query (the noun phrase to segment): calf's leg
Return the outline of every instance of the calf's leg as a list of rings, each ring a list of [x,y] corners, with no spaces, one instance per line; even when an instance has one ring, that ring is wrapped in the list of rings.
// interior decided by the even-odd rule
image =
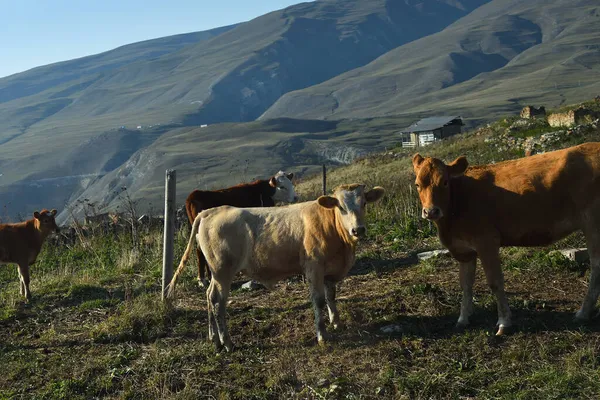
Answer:
[[[460,285],[463,292],[463,295],[461,304],[460,315],[456,325],[458,329],[469,325],[469,319],[473,311],[473,285],[475,280],[476,262],[476,257],[472,261],[460,262],[459,273]]]
[[[29,270],[29,266],[27,262],[22,262],[18,264],[18,268],[20,277],[20,294],[25,296],[26,300],[29,301],[31,297],[29,286],[30,280]]]
[[[340,325],[339,316],[337,309],[336,302],[336,282],[326,278],[324,287],[325,291],[325,296],[326,302],[328,309],[330,321],[334,329],[338,329]]]
[[[504,334],[506,328],[511,326],[511,313],[504,288],[504,279],[499,256],[499,248],[494,248],[479,252],[483,268],[486,276],[487,282],[492,292],[496,298],[498,310],[498,320],[497,324],[498,330],[496,335],[500,335]]]

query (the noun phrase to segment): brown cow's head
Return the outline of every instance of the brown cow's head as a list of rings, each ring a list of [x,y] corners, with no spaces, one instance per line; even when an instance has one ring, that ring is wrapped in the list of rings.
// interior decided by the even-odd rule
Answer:
[[[365,185],[357,184],[351,185],[341,185],[334,190],[333,196],[320,196],[317,201],[320,206],[330,209],[335,209],[339,216],[342,224],[351,237],[358,239],[366,234],[365,217],[366,204],[377,201],[383,197],[385,190],[381,187],[375,187],[365,193]]]
[[[459,157],[451,163],[447,165],[441,160],[429,157],[424,158],[419,154],[413,155],[413,166],[416,177],[415,182],[422,206],[422,217],[431,220],[438,220],[448,213],[448,209],[450,204],[450,188],[449,184],[450,178],[461,176],[469,166],[466,157]]]
[[[273,202],[282,202],[291,203],[296,202],[298,198],[295,192],[294,186],[292,182],[293,177],[294,173],[286,173],[280,170],[277,174],[270,178],[269,183],[270,186],[276,189],[274,194],[272,196]]]
[[[54,209],[50,211],[43,209],[41,212],[35,211],[33,215],[35,219],[37,228],[44,233],[49,233],[54,231],[58,233],[61,229],[56,225],[55,216],[58,210]]]

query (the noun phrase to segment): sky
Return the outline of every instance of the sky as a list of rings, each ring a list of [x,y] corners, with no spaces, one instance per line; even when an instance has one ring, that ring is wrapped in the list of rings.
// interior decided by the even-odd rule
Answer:
[[[134,42],[182,33],[206,30],[249,20],[269,12],[302,2],[304,0],[0,0],[0,77],[24,71],[34,67],[95,54]]]

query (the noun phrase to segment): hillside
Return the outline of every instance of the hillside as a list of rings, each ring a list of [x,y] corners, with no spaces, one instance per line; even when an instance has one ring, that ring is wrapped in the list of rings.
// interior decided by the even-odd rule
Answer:
[[[488,0],[438,0],[416,1],[377,0],[366,2],[358,0],[327,0],[300,4],[264,15],[248,22],[207,32],[135,44],[99,55],[38,68],[0,80],[0,202],[10,201],[11,215],[45,205],[29,203],[31,198],[45,198],[61,205],[87,187],[90,176],[101,177],[115,170],[116,162],[105,164],[101,161],[80,164],[80,145],[96,141],[95,154],[104,153],[101,159],[118,160],[128,159],[113,147],[102,148],[100,138],[125,126],[129,132],[139,126],[146,138],[137,140],[138,148],[130,147],[129,157],[174,126],[194,126],[224,122],[252,121],[259,116],[284,93],[317,84],[349,70],[364,65],[388,51],[410,41],[441,30]],[[62,178],[61,197],[53,186],[47,186],[43,180]],[[122,139],[108,140],[113,143]]]
[[[130,398],[195,399],[202,396],[227,399],[303,399],[307,398],[346,399],[448,399],[469,398],[528,399],[599,398],[600,390],[599,356],[600,321],[597,317],[584,326],[572,321],[586,291],[590,268],[549,252],[554,249],[586,246],[582,235],[575,234],[548,248],[506,248],[501,252],[507,290],[515,326],[507,336],[493,336],[497,309],[480,267],[477,271],[474,292],[475,309],[471,326],[462,331],[453,328],[458,315],[461,295],[457,262],[443,256],[417,262],[416,252],[441,248],[434,229],[420,217],[409,150],[392,149],[329,172],[330,186],[357,181],[386,187],[386,198],[367,209],[368,236],[359,243],[356,263],[349,276],[338,288],[338,305],[342,324],[325,347],[317,346],[307,283],[295,278],[283,281],[270,291],[262,289],[250,292],[239,289],[244,277],[237,278],[226,309],[229,330],[237,349],[231,353],[216,353],[207,336],[206,293],[196,284],[192,259],[177,288],[177,298],[171,308],[160,301],[162,231],[140,228],[137,242],[129,231],[105,234],[98,227],[66,244],[46,245],[32,271],[32,302],[25,305],[18,293],[18,279],[15,267],[0,269],[0,397],[53,399]],[[506,145],[514,117],[424,148],[421,153],[448,161],[465,154],[472,165],[521,157],[524,150]],[[588,124],[577,129],[554,131],[545,151],[589,141],[600,141],[599,125]],[[547,127],[544,120],[521,126],[517,136],[543,141]],[[318,175],[297,185],[303,200],[312,199],[320,192]],[[188,227],[176,234],[175,262],[179,261],[187,241]]]
[[[396,48],[363,67],[355,69],[321,84],[282,96],[261,118],[269,118],[286,116],[298,118],[332,118],[392,115],[426,115],[450,113],[477,120],[489,120],[508,113],[513,113],[526,104],[541,104],[553,107],[583,100],[600,91],[600,8],[594,0],[513,1],[495,0],[482,6],[442,31]]]

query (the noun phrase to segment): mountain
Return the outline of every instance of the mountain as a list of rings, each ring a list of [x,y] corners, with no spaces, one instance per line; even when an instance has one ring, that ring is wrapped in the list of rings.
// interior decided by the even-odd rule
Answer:
[[[175,127],[232,122],[251,121],[260,116],[284,93],[320,83],[365,64],[401,45],[441,30],[489,0],[323,0],[292,6],[237,25],[209,31],[138,43],[98,55],[42,67],[0,79],[0,204],[10,204],[10,213],[25,212],[46,202],[64,204],[97,179],[115,171],[118,166]],[[128,143],[123,149],[119,143]]]
[[[594,0],[533,0],[525,2],[516,0],[493,0],[441,31],[391,50],[367,65],[340,75],[326,82],[282,96],[261,118],[287,117],[304,118],[334,118],[392,115],[426,115],[450,113],[483,120],[514,112],[524,105],[531,103],[552,106],[581,101],[600,91],[600,4]]]

